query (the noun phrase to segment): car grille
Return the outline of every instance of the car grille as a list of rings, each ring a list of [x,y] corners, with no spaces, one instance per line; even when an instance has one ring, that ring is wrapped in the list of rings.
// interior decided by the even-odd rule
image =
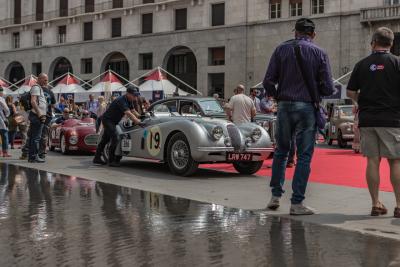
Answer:
[[[241,135],[239,129],[234,125],[228,125],[227,128],[229,136],[231,140],[231,143],[235,150],[239,150],[241,147]]]
[[[96,146],[98,142],[99,135],[95,134],[91,135],[87,135],[84,140],[85,144],[89,146]]]

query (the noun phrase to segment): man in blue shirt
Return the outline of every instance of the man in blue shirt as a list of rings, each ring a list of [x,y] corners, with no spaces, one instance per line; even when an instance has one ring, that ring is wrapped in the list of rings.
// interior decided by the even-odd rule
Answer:
[[[271,184],[273,196],[267,208],[274,210],[278,209],[280,205],[280,198],[284,192],[283,187],[285,179],[285,172],[292,136],[296,137],[297,154],[298,158],[292,185],[292,193],[290,215],[309,215],[314,214],[314,210],[303,205],[303,201],[310,173],[310,166],[313,155],[317,128],[315,104],[310,94],[311,89],[319,100],[324,96],[332,95],[334,91],[331,71],[327,54],[312,42],[316,35],[314,22],[308,19],[302,18],[297,21],[295,27],[295,39],[285,42],[277,47],[272,56],[264,80],[263,85],[269,96],[273,96],[278,102],[277,127],[277,146],[273,162]],[[302,72],[296,59],[295,48],[298,44],[300,48],[300,53],[303,65],[308,67]],[[307,89],[307,82],[312,87]]]
[[[104,128],[104,132],[102,136],[101,140],[97,147],[95,157],[93,163],[97,165],[104,165],[106,164],[101,158],[103,151],[106,146],[110,141],[109,154],[109,166],[114,167],[119,167],[119,162],[115,156],[115,150],[118,144],[118,134],[116,129],[116,125],[120,122],[123,117],[126,116],[133,121],[136,125],[142,125],[141,121],[134,114],[134,110],[133,101],[137,100],[140,95],[138,88],[132,85],[128,85],[127,88],[126,94],[115,99],[109,106],[105,112],[102,116],[102,123]]]

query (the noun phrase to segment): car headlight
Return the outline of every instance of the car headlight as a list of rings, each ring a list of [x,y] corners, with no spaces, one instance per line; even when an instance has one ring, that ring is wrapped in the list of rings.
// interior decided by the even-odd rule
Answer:
[[[69,141],[70,144],[72,145],[76,145],[78,142],[78,136],[70,136]]]
[[[251,137],[253,141],[257,141],[261,138],[262,134],[261,130],[258,128],[257,128],[253,130],[252,135]]]
[[[221,139],[223,135],[223,131],[222,127],[218,126],[217,126],[213,128],[211,134],[214,139],[217,140]]]

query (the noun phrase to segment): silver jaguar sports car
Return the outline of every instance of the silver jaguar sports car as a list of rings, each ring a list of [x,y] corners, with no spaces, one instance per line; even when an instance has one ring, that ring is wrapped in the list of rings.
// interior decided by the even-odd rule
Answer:
[[[197,114],[189,115],[183,115],[176,112],[176,107],[162,103],[155,103],[151,112],[147,114],[144,120],[144,127],[132,126],[129,121],[121,122],[117,127],[120,136],[120,140],[116,150],[116,156],[120,159],[124,157],[153,160],[167,164],[172,173],[183,176],[188,176],[195,173],[200,163],[231,163],[238,172],[244,174],[255,174],[262,166],[263,162],[273,151],[273,146],[270,137],[263,127],[253,123],[248,123],[237,125],[223,119],[204,117]]]

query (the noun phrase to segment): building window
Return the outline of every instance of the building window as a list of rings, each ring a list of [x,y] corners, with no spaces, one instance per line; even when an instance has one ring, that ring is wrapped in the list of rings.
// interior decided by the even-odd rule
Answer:
[[[312,14],[323,14],[324,12],[324,0],[312,0]]]
[[[143,4],[155,3],[154,2],[154,0],[143,0]]]
[[[153,68],[153,54],[151,53],[146,53],[142,54],[139,54],[139,65],[141,70],[149,70]]]
[[[13,35],[12,42],[12,46],[15,50],[16,49],[20,48],[20,33],[18,32],[14,32]]]
[[[14,24],[21,24],[21,0],[14,0]]]
[[[385,0],[384,3],[386,5],[396,5],[400,4],[400,0]]]
[[[210,48],[209,51],[209,65],[213,66],[224,65],[225,65],[225,47],[219,47],[215,48]]]
[[[59,5],[59,15],[60,17],[64,17],[68,16],[68,0],[60,0]]]
[[[270,18],[272,19],[276,19],[281,18],[281,0],[271,0],[270,3]]]
[[[148,34],[153,32],[153,14],[151,13],[147,13],[149,14],[142,14],[142,34]]]
[[[37,29],[36,31],[35,29],[34,36],[34,46],[38,47],[41,46],[42,46],[42,29]]]
[[[86,41],[93,40],[93,23],[91,22],[86,22],[85,24],[84,22],[83,36],[83,40]]]
[[[301,16],[302,16],[302,0],[290,0],[290,14],[292,17]]]
[[[85,13],[90,13],[95,11],[94,0],[85,0]]]
[[[183,9],[176,9],[175,12],[175,30],[183,30],[187,29],[187,9],[185,8]]]
[[[221,3],[217,4],[213,4],[211,8],[212,10],[212,19],[212,26],[220,26],[225,24],[225,5],[224,3]]]
[[[123,0],[113,0],[112,3],[112,8],[123,8]]]
[[[58,29],[58,43],[63,44],[61,43],[66,43],[66,36],[67,32],[66,27],[64,24],[63,26],[59,26]]]
[[[121,23],[121,18],[113,18],[111,22],[111,37],[113,38],[117,37],[121,37],[121,27],[122,21]]]
[[[81,59],[81,72],[84,74],[91,74],[93,71],[93,62],[92,58],[83,58],[85,59]]]
[[[41,72],[42,74],[42,63],[38,62],[39,63],[32,63],[32,74],[36,76],[38,76]]]
[[[42,21],[44,18],[43,14],[44,12],[44,4],[43,0],[36,0],[36,21]]]

